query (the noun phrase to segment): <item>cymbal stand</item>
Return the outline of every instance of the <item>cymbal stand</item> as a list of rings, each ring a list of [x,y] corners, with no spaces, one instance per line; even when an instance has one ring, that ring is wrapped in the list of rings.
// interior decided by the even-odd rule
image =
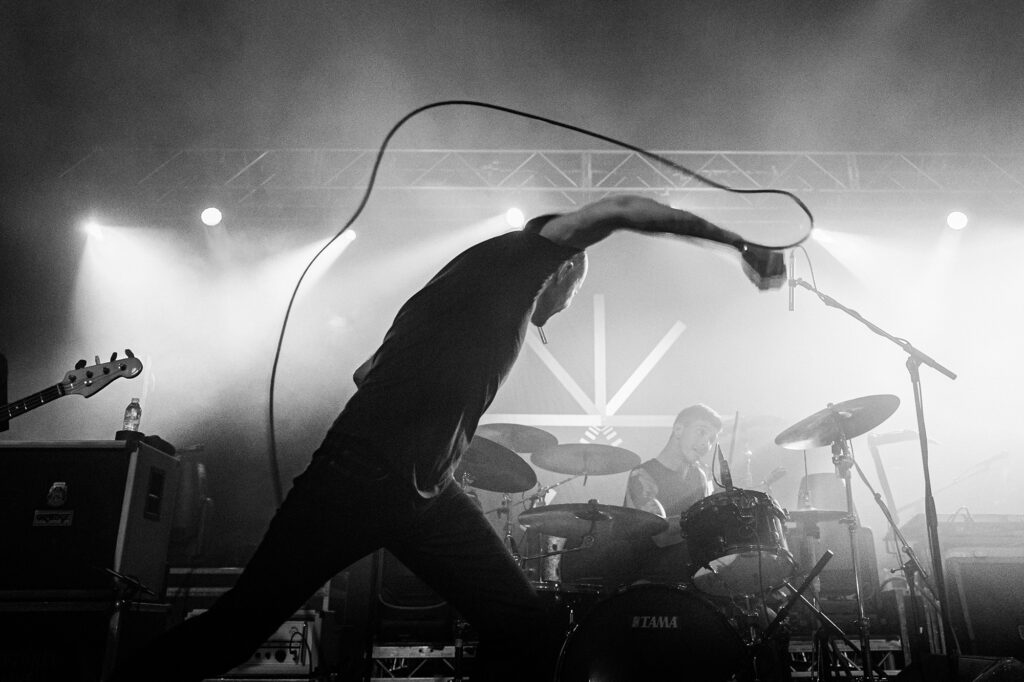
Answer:
[[[849,639],[839,626],[826,615],[811,601],[803,595],[810,586],[814,584],[821,572],[835,554],[830,550],[826,550],[798,588],[787,581],[783,584],[792,594],[784,605],[779,609],[774,620],[768,625],[763,634],[764,641],[770,639],[796,603],[800,601],[811,610],[822,626],[815,638],[815,660],[818,680],[831,680],[831,661],[829,653],[844,667],[848,674],[857,665],[839,649],[833,638],[841,639],[853,654],[861,656],[862,661],[870,660],[863,657],[861,648]],[[878,678],[882,680],[886,677],[879,662]]]
[[[820,623],[814,629],[812,655],[814,669],[818,671],[818,680],[827,679],[831,672],[828,655],[823,645],[830,642],[827,635],[821,637],[825,631]],[[818,560],[817,550],[821,532],[817,522],[811,522],[803,525],[804,547],[807,561],[805,565],[815,565]],[[808,603],[812,608],[820,610],[820,578],[816,576],[810,584],[811,598]],[[806,499],[809,499],[809,493],[805,484],[801,497],[801,505],[810,506]],[[790,590],[794,589],[787,584]]]
[[[889,532],[900,548],[900,555],[906,555],[906,559],[901,561],[901,565],[891,572],[902,572],[906,580],[910,606],[907,616],[909,621],[908,633],[910,640],[905,648],[909,655],[905,662],[908,666],[915,659],[922,660],[927,650],[927,644],[924,640],[922,622],[917,610],[917,578],[919,574],[925,587],[932,590],[928,574],[918,559],[914,550],[899,527],[895,517],[883,500],[881,494],[876,491],[855,459],[851,459],[853,465],[862,481],[872,495],[890,527]]]
[[[847,508],[847,517],[841,521],[848,526],[857,610],[857,627],[860,639],[863,661],[864,680],[873,680],[869,634],[869,622],[865,614],[856,534],[859,523],[854,511],[850,471],[854,464],[852,453],[849,447],[849,442],[842,430],[842,420],[837,416],[836,421],[842,438],[832,443],[832,459],[838,475],[844,480]]]
[[[529,506],[526,508],[531,509],[537,506],[544,506],[547,493],[575,479],[580,477],[581,473],[568,477],[549,486],[540,486],[535,493],[524,500]]]
[[[511,505],[511,495],[508,492],[502,493],[502,502],[497,511],[498,516],[505,516],[503,543],[517,564],[522,567],[521,560],[515,541],[512,535],[512,526],[510,509]]]

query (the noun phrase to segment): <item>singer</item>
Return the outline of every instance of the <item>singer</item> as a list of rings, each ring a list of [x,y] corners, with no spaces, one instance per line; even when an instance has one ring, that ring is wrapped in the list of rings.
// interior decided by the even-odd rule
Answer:
[[[678,520],[683,512],[695,503],[713,492],[713,484],[705,468],[711,466],[710,456],[715,450],[723,422],[719,414],[705,404],[694,404],[680,411],[675,420],[668,440],[658,455],[630,471],[623,506],[649,511],[669,520],[669,528],[651,538],[643,538],[635,543],[633,549],[639,578],[656,582],[684,582],[680,579],[689,563],[685,543],[681,537]]]
[[[386,547],[469,620],[481,636],[473,677],[474,681],[550,679],[540,599],[486,520],[451,476],[485,412],[518,356],[530,321],[539,327],[570,304],[587,271],[585,249],[618,230],[706,239],[732,246],[741,252],[748,278],[759,287],[781,285],[773,252],[745,244],[740,237],[691,214],[642,197],[616,196],[597,201],[571,213],[534,218],[522,230],[493,237],[462,252],[404,304],[375,354],[354,373],[357,388],[272,520],[266,535],[234,587],[205,612],[166,634],[115,675],[116,682],[195,681],[214,676],[242,662],[323,583],[350,564],[380,547]],[[705,409],[713,420],[677,439],[688,460],[708,451],[721,420]],[[707,480],[697,476],[697,488]]]

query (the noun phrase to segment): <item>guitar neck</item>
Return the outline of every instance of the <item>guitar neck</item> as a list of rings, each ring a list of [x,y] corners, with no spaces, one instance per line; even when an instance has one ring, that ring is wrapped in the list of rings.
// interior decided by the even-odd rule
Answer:
[[[66,394],[61,384],[56,384],[50,387],[32,395],[4,406],[0,407],[0,421],[7,421],[38,407],[46,403],[61,397]]]

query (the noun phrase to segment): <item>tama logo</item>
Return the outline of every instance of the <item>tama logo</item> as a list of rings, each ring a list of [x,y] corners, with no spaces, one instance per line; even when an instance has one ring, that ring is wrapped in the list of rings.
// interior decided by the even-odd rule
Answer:
[[[632,619],[632,629],[679,629],[678,615],[634,615]]]

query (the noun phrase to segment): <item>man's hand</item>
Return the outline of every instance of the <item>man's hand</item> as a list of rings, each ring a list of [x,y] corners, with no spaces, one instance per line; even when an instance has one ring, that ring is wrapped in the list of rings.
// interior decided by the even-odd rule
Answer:
[[[742,248],[742,264],[744,273],[753,284],[760,290],[779,289],[788,281],[783,252],[747,244]]]

